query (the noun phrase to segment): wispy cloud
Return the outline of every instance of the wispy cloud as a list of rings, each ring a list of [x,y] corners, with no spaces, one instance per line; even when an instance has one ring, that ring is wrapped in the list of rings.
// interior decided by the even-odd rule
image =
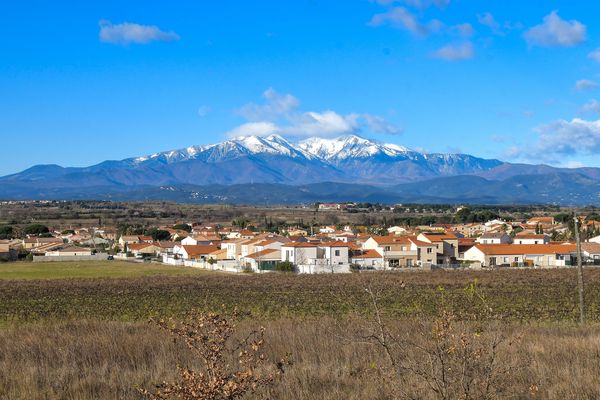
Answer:
[[[198,108],[197,112],[200,117],[203,117],[209,114],[211,110],[211,109],[209,106],[203,105]]]
[[[101,20],[99,23],[100,27],[99,36],[100,41],[107,43],[126,45],[131,44],[145,44],[156,41],[176,41],[181,38],[174,32],[167,32],[163,31],[156,26],[144,25],[126,22],[118,24],[114,24],[106,20]]]
[[[281,94],[277,92],[272,88],[268,88],[263,94],[265,104],[250,103],[245,105],[238,110],[239,114],[249,120],[271,120],[290,113],[296,111],[300,104],[299,100],[291,94]]]
[[[530,46],[555,47],[573,47],[585,41],[587,32],[586,26],[577,20],[564,20],[559,16],[557,11],[552,11],[549,15],[545,16],[542,24],[532,27],[524,33],[524,38]]]
[[[466,37],[471,37],[475,32],[473,26],[469,23],[461,23],[463,24],[458,24],[451,27],[452,31],[457,33],[461,36]]]
[[[477,15],[478,22],[483,25],[488,27],[492,32],[493,34],[498,35],[503,35],[504,33],[501,28],[500,25],[492,14],[488,12],[485,13]]]
[[[600,63],[600,49],[596,49],[588,54],[588,57]]]
[[[586,79],[582,79],[575,82],[575,89],[579,91],[591,90],[596,89],[600,86],[599,85],[598,83],[594,81]]]
[[[600,113],[600,103],[598,100],[592,99],[586,103],[581,107],[580,113]]]
[[[473,58],[475,54],[474,48],[471,42],[465,42],[460,44],[455,45],[453,44],[445,46],[435,51],[432,55],[435,58],[451,61],[465,60]]]
[[[399,29],[403,29],[408,31],[415,35],[423,37],[435,32],[439,31],[443,24],[437,20],[433,20],[426,24],[421,23],[413,13],[404,7],[394,7],[385,12],[374,15],[369,23],[369,25],[374,27],[381,26],[386,24]]]

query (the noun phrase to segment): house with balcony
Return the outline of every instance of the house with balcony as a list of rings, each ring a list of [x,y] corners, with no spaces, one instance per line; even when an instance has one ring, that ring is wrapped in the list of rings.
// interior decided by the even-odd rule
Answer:
[[[431,244],[435,246],[436,253],[435,264],[454,264],[458,258],[459,237],[455,234],[451,233],[433,232],[423,232],[417,236],[417,239],[422,242]]]
[[[435,263],[436,257],[436,245],[421,241],[413,236],[391,236],[372,236],[362,244],[362,250],[374,250],[378,252],[383,259],[383,268],[391,268],[415,267],[426,263]]]

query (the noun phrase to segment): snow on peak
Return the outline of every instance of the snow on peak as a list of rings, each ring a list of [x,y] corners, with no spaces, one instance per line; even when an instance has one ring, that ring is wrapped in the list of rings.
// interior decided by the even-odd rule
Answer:
[[[308,152],[326,160],[340,160],[350,158],[362,158],[383,155],[393,157],[410,152],[407,148],[391,144],[384,144],[354,135],[350,135],[332,139],[314,138],[310,138],[303,141],[298,144],[299,147]]]
[[[407,148],[393,144],[384,144],[354,135],[345,136],[332,139],[315,137],[304,140],[298,143],[293,143],[278,135],[273,134],[266,136],[238,136],[217,144],[193,146],[183,149],[164,152],[136,158],[132,160],[136,165],[152,161],[167,163],[196,159],[203,160],[214,160],[233,158],[245,155],[264,154],[281,155],[296,158],[319,159],[326,161],[337,161],[352,158],[363,158],[381,156],[395,157],[413,152]]]

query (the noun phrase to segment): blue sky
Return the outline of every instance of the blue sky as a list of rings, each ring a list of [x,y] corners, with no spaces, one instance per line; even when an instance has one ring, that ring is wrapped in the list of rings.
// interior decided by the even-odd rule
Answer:
[[[3,148],[0,175],[16,172],[35,164],[55,163],[65,166],[79,166],[222,140],[234,134],[279,132],[296,138],[319,132],[331,137],[350,133],[430,152],[460,152],[518,162],[540,162],[563,166],[600,165],[600,52],[600,3],[589,1],[433,0],[171,1],[24,1],[3,3],[0,12],[0,136]]]

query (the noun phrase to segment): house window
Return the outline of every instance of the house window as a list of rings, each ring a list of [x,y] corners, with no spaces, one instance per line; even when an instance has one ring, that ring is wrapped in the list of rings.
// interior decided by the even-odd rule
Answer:
[[[410,259],[407,259],[406,262],[407,267],[412,267],[412,261],[414,260]]]
[[[389,246],[385,246],[384,248],[384,252],[385,250],[386,252],[391,250],[391,247]]]
[[[340,250],[335,250],[335,256],[340,256]]]
[[[431,254],[432,252],[432,248],[427,248],[427,254]]]
[[[503,263],[504,261],[504,263],[508,263],[508,257],[504,257]]]
[[[514,260],[514,262],[519,262],[519,258],[517,257],[515,257]]]
[[[490,266],[495,266],[496,264],[496,257],[490,257],[489,262],[490,262]]]

